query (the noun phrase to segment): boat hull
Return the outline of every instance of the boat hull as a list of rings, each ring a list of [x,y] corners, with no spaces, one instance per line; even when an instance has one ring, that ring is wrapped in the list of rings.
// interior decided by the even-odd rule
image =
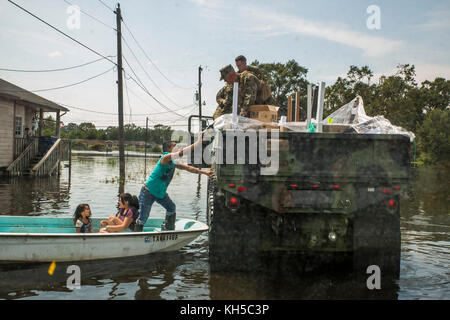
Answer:
[[[190,227],[186,230],[139,232],[103,233],[82,234],[76,233],[0,233],[0,262],[41,262],[84,261],[136,256],[159,252],[173,251],[178,250],[188,244],[209,228],[199,221],[187,220],[177,221],[177,225],[185,225],[191,221]]]

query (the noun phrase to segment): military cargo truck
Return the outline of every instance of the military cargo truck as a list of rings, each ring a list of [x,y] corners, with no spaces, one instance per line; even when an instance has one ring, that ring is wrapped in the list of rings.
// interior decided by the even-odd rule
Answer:
[[[238,154],[239,148],[234,148],[234,159],[245,157],[244,163],[225,161],[226,149],[233,145],[223,142],[221,155],[216,153],[212,164],[216,176],[208,181],[208,215],[211,224],[209,238],[210,265],[212,271],[257,269],[266,267],[289,256],[296,255],[295,264],[333,262],[337,256],[352,259],[354,268],[364,272],[371,265],[379,266],[382,272],[398,274],[400,254],[400,200],[408,186],[410,163],[410,138],[400,135],[341,133],[334,133],[324,124],[324,133],[287,132],[269,131],[264,142],[260,136],[245,138],[245,155]],[[259,148],[264,144],[268,146],[268,153],[279,152],[278,169],[275,174],[261,175],[261,168],[268,166],[260,161]],[[235,130],[222,130],[218,132],[224,142],[230,134],[236,147],[238,143]],[[258,148],[258,162],[250,164],[250,150],[254,151],[255,142]]]

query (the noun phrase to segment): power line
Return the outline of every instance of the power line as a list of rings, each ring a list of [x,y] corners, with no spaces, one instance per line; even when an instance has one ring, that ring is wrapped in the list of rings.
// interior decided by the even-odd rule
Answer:
[[[105,26],[115,31],[117,30],[113,27],[103,22],[99,19],[88,13],[84,11],[78,6],[80,8],[80,12],[81,12],[92,19]],[[75,5],[66,0],[62,0],[66,3],[72,6]]]
[[[97,55],[107,60],[116,66],[117,64],[106,56],[98,52],[91,48],[74,38],[62,31],[52,25],[29,11],[11,0],[7,0],[11,3],[17,7],[35,18],[68,38],[82,46]],[[166,106],[153,96],[143,84],[127,61],[127,64],[132,71],[134,75],[138,80],[134,79],[133,77],[129,76],[139,87],[153,99],[162,107],[167,110],[179,116],[179,117],[186,118],[186,117],[172,110]],[[34,92],[50,90],[58,89],[78,84],[78,83],[70,85],[56,88],[36,90]],[[101,3],[114,13],[115,11],[105,4],[103,1],[99,0]],[[101,75],[109,71],[108,71],[93,77],[85,80],[80,83],[82,83]]]
[[[143,103],[147,106],[148,106],[153,110],[155,110],[153,106],[147,103],[149,102],[145,101],[144,100],[144,99],[134,92],[131,88],[127,87],[127,90],[130,92]],[[189,104],[191,105],[187,105],[178,109],[172,110],[176,112],[177,111],[185,110],[185,109],[196,105],[194,104]],[[155,114],[159,114],[172,113],[172,111],[164,111],[166,112],[162,112],[152,113]],[[131,78],[124,77],[126,78],[124,79],[131,80]],[[149,115],[151,115],[150,113]]]
[[[128,90],[127,84],[127,80],[125,77],[125,82],[124,80],[125,86],[127,97],[128,106],[130,110],[129,120],[129,124],[131,122],[132,112],[132,110],[130,102]]]
[[[101,4],[114,13],[115,13],[114,9],[113,9],[102,1],[103,0],[98,0]]]
[[[104,60],[104,58],[100,58],[86,63],[70,67],[54,69],[40,70],[32,70],[16,69],[12,69],[0,68],[1,71],[16,72],[36,73],[47,72],[53,72],[69,70],[85,66],[99,61]],[[116,57],[111,55],[107,57]]]
[[[133,55],[140,67],[155,86],[167,99],[175,105],[175,106],[180,107],[180,105],[179,105],[175,102],[168,96],[164,93],[164,92],[156,83],[148,73],[142,65],[141,63],[133,51],[124,37],[122,35],[122,38],[125,44],[130,51],[132,55]]]
[[[135,79],[129,75],[128,76],[147,94],[160,105],[160,106],[169,111],[171,111],[175,114],[181,117],[186,118],[185,116],[181,115],[176,112],[172,110],[162,103],[152,95],[139,78],[136,74],[131,66],[125,57],[124,55],[123,57],[126,63],[131,70],[136,79]]]
[[[57,103],[59,105],[61,105],[70,108],[76,109],[81,111],[93,113],[98,114],[111,115],[116,116],[119,114],[115,113],[105,112],[100,111],[96,111],[78,107],[73,106],[61,103],[54,102]],[[162,112],[150,113],[134,114],[134,116],[145,116],[158,115],[163,114],[172,113],[172,111],[164,111]],[[180,111],[186,109],[186,107],[184,107],[173,111]],[[197,107],[196,105],[195,108]]]
[[[113,70],[115,68],[113,67],[101,73],[86,79],[75,83],[63,86],[51,88],[34,90],[23,90],[25,89],[17,90],[5,90],[3,91],[14,92],[21,92],[25,91],[34,92],[39,92],[48,91],[66,88],[70,87],[87,82],[88,81],[101,76]]]
[[[153,61],[147,54],[135,37],[125,22],[122,20],[123,23],[125,27],[132,37],[140,49],[144,54],[146,58],[150,61],[157,71],[168,81],[173,85],[178,88],[186,90],[191,90],[195,88],[190,88],[182,87],[178,85],[171,80],[163,73],[162,72]]]
[[[117,66],[117,64],[106,56],[103,55],[91,48],[72,37],[64,32],[55,27],[49,23],[40,18],[26,9],[17,4],[11,0],[7,0],[11,3],[17,7],[45,24],[60,33],[67,37],[73,41],[84,47],[90,51],[103,58],[107,60]]]

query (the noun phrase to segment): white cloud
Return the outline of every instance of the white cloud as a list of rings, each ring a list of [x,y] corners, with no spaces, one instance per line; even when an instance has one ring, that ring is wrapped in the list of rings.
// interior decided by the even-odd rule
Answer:
[[[50,53],[47,55],[51,58],[54,58],[60,56],[62,56],[62,53],[58,51],[55,51]]]
[[[412,27],[415,29],[426,31],[442,29],[450,29],[450,11],[448,10],[442,10],[440,11],[436,11],[430,12],[426,15],[429,17],[429,20],[424,23]]]
[[[315,37],[342,44],[362,50],[365,55],[372,57],[378,57],[390,54],[395,51],[401,49],[404,45],[402,41],[389,39],[377,36],[370,35],[350,29],[345,25],[327,22],[318,22],[287,14],[279,13],[261,7],[246,5],[245,2],[240,5],[238,10],[233,10],[228,3],[218,0],[190,0],[202,9],[205,16],[213,20],[224,20],[230,13],[230,9],[232,15],[241,15],[243,19],[240,19],[241,26],[227,26],[234,30],[245,31],[248,36],[249,33],[260,34],[266,37],[271,37],[289,34],[297,34]]]
[[[450,65],[437,64],[427,63],[415,63],[416,79],[419,84],[424,81],[427,80],[433,81],[436,77],[441,77],[446,79],[450,79]]]
[[[217,8],[221,6],[223,2],[224,1],[218,0],[188,0],[191,2],[201,7],[208,8]]]
[[[337,26],[331,23],[317,22],[286,14],[271,12],[266,10],[262,10],[258,8],[247,8],[246,12],[252,12],[248,18],[252,20],[253,30],[260,30],[260,32],[264,32],[271,36],[277,33],[288,33],[305,35],[324,39],[330,41],[335,42],[360,49],[368,56],[375,57],[386,55],[401,48],[404,44],[400,41],[381,37],[368,35],[361,32],[351,30],[347,27],[342,25]]]

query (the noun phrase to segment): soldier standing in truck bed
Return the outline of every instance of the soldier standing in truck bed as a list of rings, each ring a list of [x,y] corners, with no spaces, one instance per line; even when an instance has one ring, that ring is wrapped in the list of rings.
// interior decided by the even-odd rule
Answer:
[[[220,89],[216,96],[216,100],[218,104],[218,105],[215,112],[213,116],[214,120],[224,114],[228,113],[232,113],[232,101],[233,89],[233,85],[227,83],[224,87]],[[222,76],[220,80],[224,79],[223,78]]]
[[[257,77],[260,82],[258,88],[257,99],[256,104],[260,104],[275,105],[275,101],[272,96],[270,87],[264,79],[264,77],[262,73],[258,67],[250,65],[247,65],[245,56],[241,55],[235,58],[235,62],[238,69],[241,73],[245,71],[250,72]]]
[[[250,72],[246,71],[237,74],[231,65],[228,65],[220,70],[222,77],[227,83],[231,85],[235,82],[239,82],[238,99],[238,104],[240,107],[240,115],[248,117],[249,115],[249,106],[256,104],[258,90],[260,83],[257,77]]]

